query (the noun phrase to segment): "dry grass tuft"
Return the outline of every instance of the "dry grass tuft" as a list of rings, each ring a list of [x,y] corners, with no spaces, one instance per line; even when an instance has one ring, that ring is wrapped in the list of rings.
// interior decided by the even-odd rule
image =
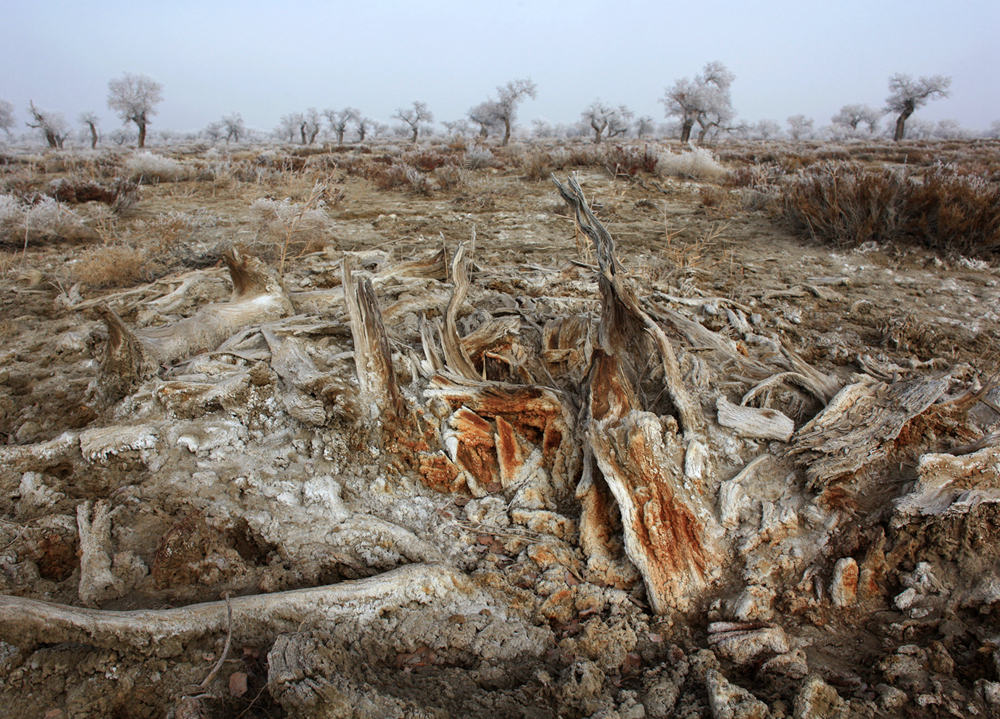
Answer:
[[[726,169],[717,161],[706,148],[695,148],[678,154],[672,153],[662,153],[659,158],[657,169],[658,174],[666,176],[673,176],[696,180],[717,181],[723,179],[727,173]]]
[[[128,287],[149,279],[146,269],[148,264],[145,252],[130,244],[122,243],[96,247],[85,251],[72,267],[71,274],[74,280],[92,288],[113,288]]]

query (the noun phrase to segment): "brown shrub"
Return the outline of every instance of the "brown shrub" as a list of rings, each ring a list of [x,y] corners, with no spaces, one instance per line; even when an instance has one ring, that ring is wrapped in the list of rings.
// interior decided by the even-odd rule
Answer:
[[[655,173],[659,158],[658,153],[647,146],[642,148],[616,145],[606,150],[606,164],[615,176],[623,174],[633,177],[641,171],[650,174]]]
[[[146,269],[147,261],[146,255],[142,250],[127,244],[116,244],[92,248],[83,253],[70,272],[75,280],[92,288],[127,287],[147,279]]]
[[[886,244],[902,243],[917,244],[939,251],[972,256],[994,256],[1000,253],[1000,186],[939,167],[921,176],[911,172],[886,169],[866,169],[858,165],[837,163],[818,166],[800,174],[789,183],[784,194],[783,215],[796,228],[807,232],[813,238],[839,246],[855,246],[870,241]]]

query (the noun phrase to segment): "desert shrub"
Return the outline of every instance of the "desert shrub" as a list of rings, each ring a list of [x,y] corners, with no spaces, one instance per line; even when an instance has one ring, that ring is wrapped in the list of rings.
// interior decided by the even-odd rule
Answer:
[[[497,162],[493,154],[488,148],[479,146],[469,146],[464,153],[464,164],[467,169],[482,169],[496,166]]]
[[[37,239],[81,239],[89,237],[93,234],[86,226],[81,218],[58,201],[48,196],[37,196],[29,200],[8,194],[0,194],[0,244],[17,245]]]
[[[441,188],[447,190],[459,189],[467,185],[468,177],[468,173],[461,168],[453,165],[446,165],[437,169],[432,173]]]
[[[663,176],[673,176],[691,179],[713,181],[722,179],[726,174],[726,170],[712,155],[706,148],[695,148],[678,154],[672,153],[660,153],[657,165],[657,173]]]
[[[72,266],[71,273],[74,280],[92,288],[127,287],[146,280],[147,258],[143,251],[129,244],[122,243],[106,245],[92,248],[82,253]]]
[[[606,165],[612,170],[615,175],[624,174],[631,177],[637,175],[640,171],[651,174],[655,172],[659,158],[658,154],[647,146],[642,148],[616,145],[606,150]]]
[[[389,165],[377,165],[373,166],[370,178],[379,189],[384,190],[403,189],[423,195],[429,195],[431,191],[431,184],[427,177],[411,165],[401,162],[394,162]]]
[[[439,168],[451,163],[451,159],[446,155],[437,151],[429,150],[422,152],[409,154],[404,159],[407,164],[423,172],[431,172]]]
[[[288,251],[299,252],[320,248],[329,240],[332,223],[324,208],[322,197],[326,186],[317,185],[308,199],[302,203],[292,202],[290,198],[279,201],[268,198],[262,198],[252,202],[251,211],[257,223],[257,240],[252,248],[255,253],[271,258],[280,258],[282,267]]]
[[[138,186],[136,182],[123,177],[116,178],[113,183],[106,184],[83,178],[75,177],[56,179],[49,184],[46,194],[62,203],[73,204],[89,202],[99,202],[110,206],[114,212],[120,213],[130,209],[138,200]]]
[[[184,164],[176,160],[149,152],[144,151],[133,154],[125,161],[125,171],[130,178],[139,182],[150,183],[179,181],[187,178],[189,173]]]
[[[970,256],[994,256],[1000,253],[1000,185],[939,167],[921,175],[906,170],[868,169],[855,164],[832,163],[811,168],[792,178],[784,193],[783,206],[784,216],[795,227],[816,239],[842,247],[855,246],[868,242],[917,244],[936,250]]]

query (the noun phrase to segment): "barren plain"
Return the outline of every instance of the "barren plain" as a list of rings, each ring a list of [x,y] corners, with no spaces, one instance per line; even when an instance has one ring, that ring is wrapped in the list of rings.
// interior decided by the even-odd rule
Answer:
[[[0,715],[14,717],[757,717],[996,716],[1000,709],[1000,392],[997,194],[1000,144],[986,141],[843,145],[750,143],[697,152],[667,143],[471,146],[458,142],[414,146],[173,148],[3,155],[0,168]],[[889,213],[903,192],[949,187],[945,203]],[[859,172],[886,183],[879,192],[858,192]]]

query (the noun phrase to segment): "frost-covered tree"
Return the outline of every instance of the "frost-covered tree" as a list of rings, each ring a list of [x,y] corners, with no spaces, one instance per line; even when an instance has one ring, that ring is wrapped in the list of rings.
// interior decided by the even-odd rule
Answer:
[[[205,128],[202,133],[207,140],[212,144],[214,144],[224,136],[224,127],[222,121],[215,121],[208,124]]]
[[[223,117],[221,121],[222,128],[227,143],[231,141],[238,143],[242,137],[246,136],[246,127],[240,113],[235,112]]]
[[[349,126],[358,122],[360,118],[360,111],[354,108],[349,107],[342,110],[327,109],[322,112],[329,123],[331,131],[336,135],[338,145],[342,145],[344,137]]]
[[[84,112],[79,115],[78,120],[86,128],[89,133],[91,145],[92,149],[96,148],[99,140],[99,132],[97,127],[99,120],[95,112]]]
[[[507,145],[511,135],[512,125],[516,117],[517,106],[527,97],[534,99],[537,93],[537,85],[527,77],[510,81],[504,85],[497,87],[498,98],[495,104],[498,120],[504,127],[503,145]]]
[[[801,114],[797,114],[787,118],[787,122],[789,126],[789,135],[792,140],[796,140],[807,139],[813,135],[814,120]]]
[[[687,142],[696,123],[699,127],[699,142],[703,140],[708,133],[724,126],[732,120],[734,114],[730,94],[730,88],[735,76],[720,62],[714,61],[706,64],[701,74],[692,79],[684,78],[677,80],[673,86],[667,89],[661,101],[664,105],[667,117],[675,116],[679,118],[681,123],[681,142]]]
[[[850,134],[856,134],[863,125],[869,133],[873,134],[877,131],[879,122],[883,113],[876,109],[864,104],[849,104],[844,106],[830,119],[834,126],[850,131]]]
[[[970,137],[971,133],[960,125],[958,121],[954,119],[943,119],[938,122],[933,132],[934,137],[941,139],[966,139]]]
[[[994,120],[991,124],[989,128],[986,132],[986,137],[997,139],[1000,139],[1000,120]]]
[[[469,109],[467,115],[470,121],[479,126],[479,135],[482,139],[486,139],[489,135],[491,130],[499,126],[499,110],[495,102],[491,100],[487,100],[476,105]]]
[[[411,134],[411,141],[416,143],[421,129],[427,126],[425,125],[433,121],[433,115],[424,102],[418,101],[414,101],[411,108],[397,108],[393,117],[402,121],[407,125]]]
[[[636,122],[635,126],[637,138],[641,139],[653,133],[655,129],[655,123],[652,117],[648,116],[641,116]]]
[[[275,133],[278,137],[287,142],[294,142],[304,118],[301,113],[292,113],[281,116],[279,124],[275,131]]]
[[[29,101],[29,112],[34,120],[25,124],[29,127],[39,130],[50,148],[62,148],[69,131],[66,121],[60,114],[43,111],[34,106],[33,101]]]
[[[138,148],[144,148],[150,117],[156,113],[155,105],[162,101],[162,85],[144,75],[125,73],[122,77],[108,81],[109,93],[107,101],[109,108],[117,112],[124,123],[134,122],[138,131]]]
[[[777,138],[780,134],[781,130],[779,123],[770,119],[765,119],[759,121],[753,125],[750,131],[755,138],[766,141]]]
[[[136,135],[125,128],[117,128],[110,133],[110,138],[116,145],[121,146],[133,143],[136,139]]]
[[[355,119],[355,127],[358,137],[358,142],[364,142],[367,135],[373,130],[375,123],[373,119],[363,116],[359,113]]]
[[[12,103],[6,101],[0,100],[0,129],[2,129],[9,138],[11,135],[11,129],[15,126],[14,113],[14,107]]]
[[[451,121],[442,121],[442,124],[448,134],[454,137],[464,137],[471,134],[472,129],[467,120],[461,117],[460,119]]]
[[[905,135],[905,123],[915,110],[925,104],[930,99],[937,97],[947,97],[951,78],[942,75],[926,76],[914,81],[909,75],[901,74],[895,74],[889,78],[889,88],[890,94],[886,101],[886,110],[897,114],[893,138],[897,142],[902,140]]]
[[[596,144],[600,143],[605,132],[609,138],[614,136],[623,135],[627,132],[633,113],[624,105],[613,107],[597,99],[581,113],[582,121],[591,128],[594,134],[593,142]]]

